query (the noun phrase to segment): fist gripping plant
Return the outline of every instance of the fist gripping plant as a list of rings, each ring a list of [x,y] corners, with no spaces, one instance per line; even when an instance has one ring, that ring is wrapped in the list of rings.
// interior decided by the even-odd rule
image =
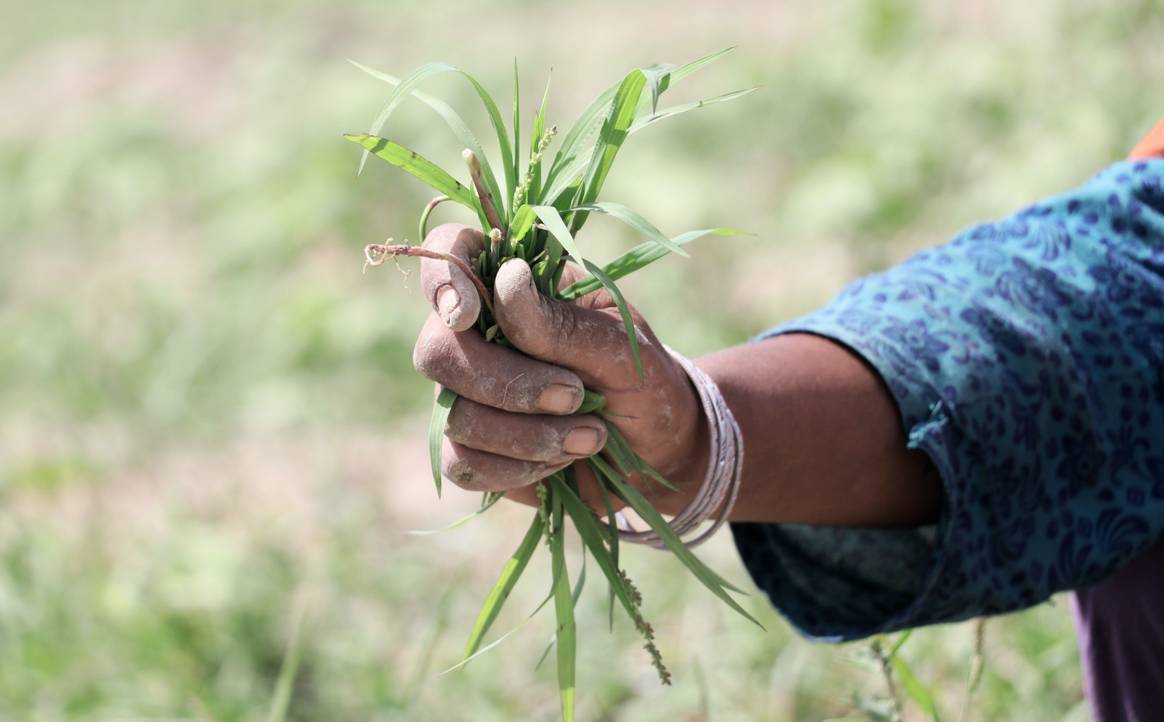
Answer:
[[[660,109],[657,102],[671,85],[728,53],[726,49],[682,66],[656,65],[634,70],[591,102],[549,155],[559,133],[556,125],[546,125],[547,90],[533,120],[528,153],[521,151],[518,74],[515,63],[512,132],[508,131],[494,99],[474,77],[455,66],[437,63],[423,66],[402,80],[357,64],[365,72],[396,87],[369,133],[344,136],[365,149],[360,166],[372,154],[410,173],[440,192],[421,213],[417,237],[424,238],[429,215],[438,204],[454,201],[476,214],[487,242],[473,263],[408,244],[370,244],[365,250],[367,263],[376,267],[392,256],[417,256],[443,259],[459,267],[475,283],[483,305],[476,326],[488,342],[508,344],[493,315],[492,288],[500,265],[514,257],[529,264],[541,294],[568,301],[603,288],[609,292],[621,316],[636,369],[642,378],[639,346],[629,309],[615,281],[671,253],[687,256],[682,246],[704,235],[738,233],[724,228],[697,230],[669,238],[641,216],[623,205],[599,200],[600,192],[624,140],[660,120],[748,94],[749,89]],[[598,413],[609,431],[604,454],[586,459],[598,481],[608,513],[603,521],[580,499],[575,473],[568,466],[538,485],[540,505],[520,545],[503,568],[472,629],[461,665],[493,645],[482,647],[485,636],[543,538],[550,550],[552,571],[550,596],[557,618],[555,644],[563,720],[573,720],[576,634],[574,610],[585,580],[584,566],[572,587],[565,554],[566,519],[570,520],[583,545],[608,581],[611,622],[615,606],[621,606],[645,641],[645,646],[664,685],[670,680],[653,640],[653,630],[641,614],[641,596],[619,564],[619,536],[612,495],[634,510],[703,585],[741,615],[755,621],[729,593],[739,591],[696,558],[648,501],[627,481],[632,475],[674,488],[638,456],[604,411],[605,399],[589,390],[578,413]],[[378,134],[394,110],[410,96],[439,113],[464,147],[468,183],[464,183],[417,153]],[[445,102],[415,90],[422,81],[440,73],[457,73],[471,85],[487,112],[499,146],[500,174],[496,173],[465,121]],[[603,266],[584,256],[575,239],[591,213],[607,214],[627,224],[647,240]],[[440,495],[442,437],[456,394],[445,388],[437,398],[428,432],[433,480]],[[560,279],[568,259],[583,267],[589,275],[560,291]],[[486,493],[478,514],[495,504],[502,494]]]

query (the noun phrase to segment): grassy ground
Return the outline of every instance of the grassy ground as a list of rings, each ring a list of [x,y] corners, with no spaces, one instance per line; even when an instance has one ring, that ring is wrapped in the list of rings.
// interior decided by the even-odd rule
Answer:
[[[302,655],[287,714],[291,720],[553,720],[558,711],[551,668],[532,669],[551,630],[542,618],[464,672],[436,676],[455,659],[479,603],[527,512],[506,508],[466,529],[431,538],[403,533],[456,518],[474,499],[453,493],[438,505],[426,481],[422,418],[430,391],[409,368],[411,341],[423,315],[416,275],[360,274],[363,243],[410,234],[425,191],[378,163],[357,181],[354,150],[339,134],[366,127],[385,91],[343,62],[348,56],[398,73],[435,58],[464,64],[501,92],[514,54],[524,69],[528,108],[553,65],[552,119],[568,122],[587,99],[635,63],[684,60],[732,43],[741,51],[690,84],[687,98],[757,83],[764,91],[635,136],[606,195],[641,210],[668,232],[720,223],[759,231],[756,238],[706,240],[693,263],[666,260],[626,289],[664,339],[691,355],[729,344],[824,302],[848,280],[950,236],[961,227],[1071,186],[1122,154],[1164,110],[1151,91],[1164,81],[1164,3],[1151,1],[915,4],[891,0],[820,3],[461,3],[457,5],[297,2],[154,4],[0,0],[6,31],[0,41],[0,340],[0,718],[15,720],[264,720],[289,641],[299,628]],[[859,714],[854,698],[880,694],[880,680],[858,646],[826,647],[802,642],[754,595],[749,602],[771,631],[765,635],[725,612],[663,556],[641,550],[629,559],[677,683],[662,690],[627,626],[606,633],[601,593],[581,602],[580,718],[610,720],[813,720]],[[989,626],[985,680],[969,709],[975,720],[1084,720],[1075,646],[1064,599]],[[969,625],[915,633],[904,653],[949,720],[956,717],[970,660]],[[451,166],[459,147],[418,108],[400,114],[395,134]],[[517,625],[545,591],[549,570],[536,569],[516,595],[499,628]],[[583,240],[606,253],[630,243],[620,228],[594,221]],[[747,578],[725,537],[706,553],[732,580]],[[463,89],[449,81],[433,91],[468,105]]]

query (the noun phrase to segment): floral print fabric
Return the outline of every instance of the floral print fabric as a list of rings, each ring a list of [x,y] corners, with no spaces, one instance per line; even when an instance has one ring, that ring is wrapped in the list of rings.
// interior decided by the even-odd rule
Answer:
[[[898,267],[854,282],[828,307],[762,335],[801,332],[821,335],[849,347],[879,371],[895,399],[911,446],[927,453],[943,478],[943,512],[936,527],[911,530],[845,529],[796,525],[733,524],[738,548],[753,578],[791,623],[808,636],[830,640],[854,639],[878,632],[1004,612],[1037,604],[1056,592],[1091,584],[1123,566],[1164,534],[1164,159],[1116,163],[1076,190],[1033,205],[1004,220],[970,228],[945,245],[923,251]]]

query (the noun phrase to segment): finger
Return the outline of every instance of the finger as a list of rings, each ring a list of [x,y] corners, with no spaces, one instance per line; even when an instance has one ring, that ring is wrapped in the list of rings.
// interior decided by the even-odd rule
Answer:
[[[500,267],[494,285],[494,309],[497,320],[507,339],[528,355],[574,370],[586,381],[614,388],[636,385],[634,361],[621,317],[615,309],[597,309],[547,298],[537,291],[531,270],[521,259],[511,259]],[[645,334],[638,333],[639,345],[644,348],[654,343]]]
[[[466,490],[483,492],[490,491],[504,492],[533,483],[569,465],[573,459],[552,463],[514,459],[470,448],[446,439],[443,450],[442,473],[449,481]]]
[[[475,322],[480,309],[480,301],[474,284],[461,270],[449,261],[421,258],[421,283],[426,299],[449,328],[458,331],[466,330]],[[433,229],[425,239],[423,244],[426,249],[456,257],[465,262],[470,268],[483,247],[483,238],[480,231],[461,224],[444,224]]]
[[[596,416],[555,416],[510,413],[463,398],[457,401],[451,412],[445,434],[451,440],[474,449],[521,460],[549,462],[567,461],[593,455],[602,449],[606,439],[606,429]]]
[[[584,392],[582,380],[567,369],[544,363],[498,344],[487,343],[475,329],[454,333],[434,314],[426,322],[413,353],[413,365],[422,375],[473,401],[515,413],[545,413],[559,415],[570,414],[581,405]]]

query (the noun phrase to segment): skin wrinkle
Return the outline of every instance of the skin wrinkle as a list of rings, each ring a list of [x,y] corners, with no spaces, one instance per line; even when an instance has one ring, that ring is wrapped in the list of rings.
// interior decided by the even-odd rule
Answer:
[[[444,433],[450,440],[475,449],[517,459],[555,463],[567,461],[577,456],[564,453],[563,446],[565,438],[571,431],[580,428],[594,429],[603,439],[606,431],[597,418],[591,415],[576,417],[512,414],[465,399],[460,399],[454,407]]]
[[[434,314],[426,324],[413,352],[413,365],[423,376],[452,389],[461,395],[511,411],[520,412],[540,411],[537,404],[542,392],[553,383],[578,389],[580,401],[582,382],[576,375],[565,369],[535,361],[503,347],[486,344],[473,330],[454,333]],[[513,370],[518,372],[510,377]]]

